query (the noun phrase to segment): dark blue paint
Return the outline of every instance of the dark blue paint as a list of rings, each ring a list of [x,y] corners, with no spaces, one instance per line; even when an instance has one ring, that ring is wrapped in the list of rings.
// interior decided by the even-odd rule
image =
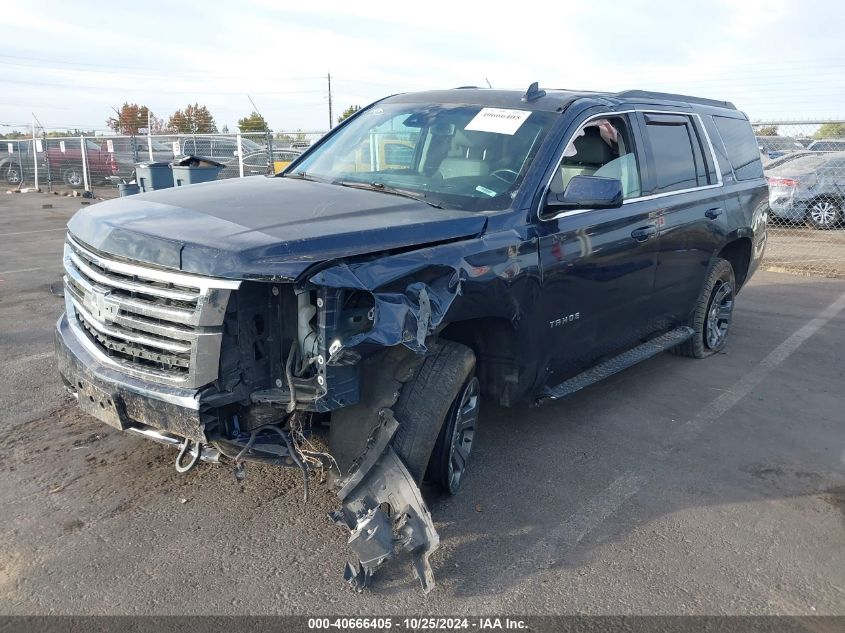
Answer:
[[[731,108],[717,107],[714,102],[687,103],[643,92],[626,97],[553,91],[531,103],[521,102],[521,92],[459,90],[390,97],[386,101],[425,100],[561,112],[537,153],[509,209],[486,212],[442,210],[398,196],[288,178],[247,178],[163,191],[106,202],[80,211],[69,223],[70,231],[89,246],[113,254],[198,274],[247,279],[286,279],[328,288],[351,287],[365,289],[375,296],[379,316],[373,330],[351,342],[366,349],[401,343],[422,352],[416,329],[422,317],[429,332],[442,324],[490,318],[508,325],[500,345],[514,351],[520,396],[531,395],[652,334],[672,327],[688,317],[710,261],[731,239],[749,239],[753,246],[749,274],[756,268],[765,246],[765,220],[757,210],[767,191],[764,180],[734,182],[707,115],[743,116]],[[720,168],[724,186],[627,204],[619,208],[595,210],[545,222],[538,217],[545,187],[571,134],[592,113],[637,109],[699,111],[713,140],[720,164],[707,166],[712,179]],[[421,315],[419,295],[422,288],[432,297],[431,315]],[[655,227],[654,235],[641,241],[631,235],[643,227]],[[643,191],[652,185],[647,167],[643,172]],[[723,211],[713,220],[704,214],[714,206]],[[286,172],[296,172],[296,162]]]

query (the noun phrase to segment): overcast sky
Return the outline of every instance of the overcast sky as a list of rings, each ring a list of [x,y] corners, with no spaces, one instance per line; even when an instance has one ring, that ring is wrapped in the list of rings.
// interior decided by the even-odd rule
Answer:
[[[108,2],[9,0],[0,12],[0,132],[31,122],[33,112],[46,128],[104,128],[112,107],[127,101],[146,105],[163,118],[194,100],[208,106],[218,123],[234,130],[237,119],[250,113],[249,93],[274,130],[322,130],[328,126],[326,74],[331,71],[335,117],[350,104],[364,105],[389,93],[469,85],[524,89],[534,80],[546,87],[615,90],[634,88],[670,91],[733,101],[753,119],[845,118],[845,4],[828,0],[706,0],[695,2],[650,0],[529,2],[385,2],[378,0],[333,2],[231,1]]]

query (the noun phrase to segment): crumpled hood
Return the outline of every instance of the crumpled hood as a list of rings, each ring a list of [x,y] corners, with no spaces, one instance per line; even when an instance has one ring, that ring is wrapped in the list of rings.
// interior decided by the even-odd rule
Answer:
[[[484,228],[487,218],[476,213],[438,209],[417,201],[395,195],[288,178],[249,177],[161,190],[107,201],[79,210],[68,223],[69,231],[80,240],[102,252],[188,272],[219,277],[294,279],[311,264],[327,260],[478,235]]]

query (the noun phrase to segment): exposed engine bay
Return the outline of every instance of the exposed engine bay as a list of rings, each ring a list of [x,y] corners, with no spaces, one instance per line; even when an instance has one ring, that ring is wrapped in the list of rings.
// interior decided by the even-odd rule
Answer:
[[[314,482],[329,482],[342,504],[329,518],[350,532],[349,545],[354,555],[343,576],[359,592],[371,582],[375,568],[401,551],[412,553],[414,571],[426,593],[435,586],[428,558],[440,541],[418,486],[422,477],[412,475],[390,443],[399,425],[391,410],[403,385],[425,359],[427,340],[435,334],[445,310],[460,290],[460,276],[452,269],[438,269],[428,283],[399,278],[373,292],[346,263],[315,273],[303,284],[243,281],[235,285],[221,309],[222,327],[196,327],[200,334],[219,336],[219,355],[165,356],[148,349],[143,355],[118,343],[110,348],[103,347],[105,336],[93,327],[85,332],[88,346],[99,344],[117,360],[166,377],[174,362],[182,362],[189,371],[218,362],[217,378],[190,398],[173,399],[180,403],[192,399],[196,408],[175,406],[109,386],[86,364],[67,351],[58,357],[65,383],[84,409],[112,426],[179,449],[175,464],[178,473],[187,473],[203,461],[230,465],[237,480],[247,478],[249,461],[299,469],[306,502]],[[112,318],[120,312],[98,309],[83,287],[71,287],[70,315],[90,304],[89,320]],[[76,256],[69,266],[81,266],[92,275],[108,271],[109,261],[75,242],[68,248],[89,258],[82,262]]]
[[[440,541],[416,481],[389,443],[399,425],[391,409],[403,381],[409,379],[422,358],[431,320],[430,298],[424,286],[412,290],[413,313],[419,321],[409,337],[402,331],[405,345],[389,348],[371,346],[372,356],[362,360],[361,342],[373,333],[377,306],[373,294],[361,289],[318,287],[297,291],[292,284],[246,283],[231,297],[224,325],[220,370],[216,393],[204,396],[205,410],[217,423],[206,425],[207,444],[186,440],[177,459],[177,469],[184,471],[216,450],[215,461],[229,462],[237,479],[245,478],[247,461],[296,467],[302,472],[304,497],[307,502],[312,480],[329,481],[343,505],[329,518],[350,532],[349,545],[356,559],[348,563],[343,577],[359,592],[370,584],[376,567],[403,550],[412,554],[414,572],[426,593],[434,587],[434,577],[428,559]],[[363,398],[359,390],[361,369],[367,371]]]

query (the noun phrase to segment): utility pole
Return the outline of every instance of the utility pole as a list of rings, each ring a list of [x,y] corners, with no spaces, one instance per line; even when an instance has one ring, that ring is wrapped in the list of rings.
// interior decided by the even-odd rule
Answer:
[[[328,87],[328,104],[329,126],[330,131],[333,127],[333,122],[332,101],[331,78],[330,71],[327,75]]]

